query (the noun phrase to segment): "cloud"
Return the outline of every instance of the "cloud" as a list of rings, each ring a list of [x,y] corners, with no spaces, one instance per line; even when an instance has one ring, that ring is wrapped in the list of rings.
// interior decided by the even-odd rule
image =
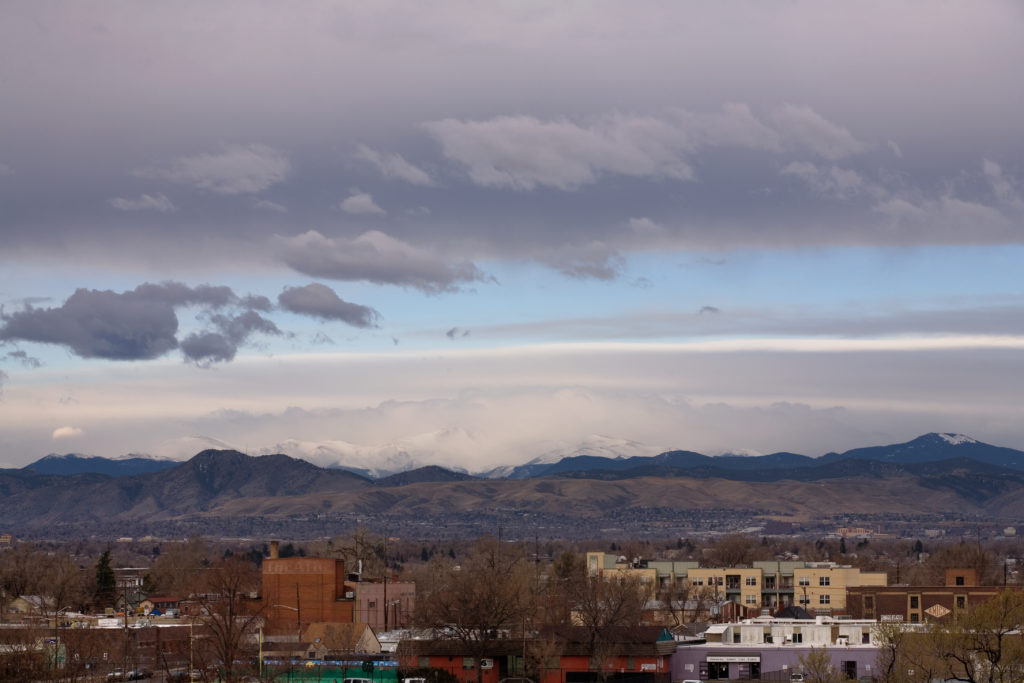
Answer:
[[[52,439],[55,440],[65,439],[79,437],[84,435],[84,430],[80,428],[72,426],[62,426],[53,430],[52,435]]]
[[[432,252],[398,240],[378,231],[370,231],[353,238],[343,237],[329,238],[316,231],[309,231],[300,235],[289,237],[278,236],[275,241],[282,260],[296,271],[315,277],[352,281],[362,280],[380,284],[390,284],[415,288],[432,293],[455,290],[459,284],[484,280],[485,276],[474,264],[467,262],[451,264]]]
[[[467,167],[470,179],[478,185],[523,190],[548,187],[564,190],[574,190],[597,181],[602,175],[611,174],[639,177],[693,180],[694,171],[680,153],[691,146],[691,142],[675,124],[655,117],[609,115],[593,123],[579,124],[564,118],[546,121],[530,116],[504,116],[482,121],[450,119],[427,122],[423,126],[440,143],[445,157]]]
[[[788,141],[798,146],[807,148],[826,160],[833,161],[862,152],[866,149],[866,145],[855,138],[849,130],[824,118],[810,107],[786,104],[773,111],[773,120],[779,130]]]
[[[9,377],[6,372],[0,369],[0,398],[4,397],[3,396],[3,392],[4,384],[8,381]]]
[[[290,161],[285,155],[266,145],[261,144],[237,145],[226,145],[220,152],[181,157],[165,166],[136,169],[135,174],[140,177],[162,179],[194,186],[201,189],[224,195],[254,194],[286,179],[292,170]]]
[[[42,362],[38,359],[28,355],[26,351],[17,350],[8,352],[3,358],[9,360],[13,360],[19,362],[23,367],[36,369],[42,366]]]
[[[281,307],[290,312],[313,316],[326,320],[340,321],[358,327],[374,327],[379,315],[374,309],[342,300],[331,288],[319,283],[312,283],[303,287],[288,287],[277,297]]]
[[[8,165],[0,162],[0,176],[5,176],[14,175],[14,170]]]
[[[471,333],[470,330],[457,327],[453,327],[448,330],[445,334],[450,340],[454,340],[460,338],[464,338],[469,337]]]
[[[714,306],[706,305],[701,307],[698,313],[701,315],[708,314],[717,314],[721,313],[721,309]]]
[[[29,341],[67,346],[77,355],[86,358],[101,358],[115,360],[140,360],[157,358],[175,348],[178,323],[172,303],[142,296],[135,292],[116,293],[108,290],[78,289],[61,307],[44,309],[28,308],[3,318],[4,325],[0,330],[0,339]]]
[[[268,200],[257,200],[253,202],[253,207],[260,210],[269,211],[282,214],[288,213],[288,209],[287,206]]]
[[[143,194],[137,199],[111,198],[108,203],[113,207],[122,211],[141,211],[150,210],[165,213],[173,212],[177,210],[173,204],[165,195],[161,194],[153,195]]]
[[[1024,202],[1018,192],[1016,180],[1004,174],[1000,165],[988,159],[983,159],[983,172],[995,196],[1002,202],[1018,209],[1024,207]]]
[[[355,215],[383,215],[387,213],[374,202],[372,195],[357,190],[353,190],[351,195],[340,203],[338,207],[347,213]]]
[[[625,266],[625,258],[614,249],[601,242],[592,242],[586,245],[576,246],[569,245],[547,250],[538,256],[539,261],[572,278],[610,281],[615,279],[621,275]]]
[[[841,168],[836,165],[826,166],[821,166],[808,162],[791,162],[782,169],[781,174],[798,178],[818,194],[834,197],[840,199],[848,199],[865,192],[873,192],[877,194],[882,194],[880,188],[876,188],[855,171]]]
[[[372,165],[384,176],[388,178],[403,180],[414,185],[423,186],[435,186],[436,184],[427,172],[409,162],[398,154],[385,154],[377,151],[361,143],[357,148],[355,158],[366,161]]]
[[[282,335],[281,331],[273,322],[250,310],[235,316],[230,316],[219,314],[211,316],[210,321],[216,330],[193,333],[187,336],[181,343],[181,349],[186,359],[203,366],[213,362],[225,362],[233,360],[239,347],[246,342],[255,333],[274,335]]]
[[[92,290],[80,288],[59,307],[37,308],[30,305],[21,311],[3,316],[0,339],[64,345],[79,357],[115,360],[147,360],[157,358],[178,347],[177,333],[179,322],[175,311],[177,307],[196,305],[215,311],[230,305],[235,306],[266,301],[264,297],[239,299],[229,287],[204,285],[192,287],[176,282],[145,283],[129,291]],[[209,318],[221,335],[236,348],[253,331],[275,332],[276,328],[253,311],[248,311],[235,319],[218,313]],[[193,359],[197,343],[193,334],[185,356]],[[217,359],[233,357],[233,353],[217,355]],[[209,354],[200,353],[198,357],[202,358]],[[213,339],[206,339],[208,346]]]

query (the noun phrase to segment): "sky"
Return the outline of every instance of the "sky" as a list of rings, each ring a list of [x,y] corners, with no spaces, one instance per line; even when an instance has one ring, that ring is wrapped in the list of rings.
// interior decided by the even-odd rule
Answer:
[[[8,0],[0,8],[0,464],[18,468],[49,453],[186,457],[209,445],[387,469],[434,463],[475,471],[586,448],[629,455],[675,448],[714,453],[825,452],[904,441],[930,431],[963,433],[992,444],[1024,448],[1024,179],[1024,6],[1016,2],[435,2],[173,2]]]

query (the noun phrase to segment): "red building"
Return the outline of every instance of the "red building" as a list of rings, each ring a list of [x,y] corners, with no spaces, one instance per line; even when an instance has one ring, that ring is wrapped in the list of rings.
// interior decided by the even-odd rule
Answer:
[[[486,656],[480,664],[483,683],[498,683],[502,678],[526,676],[540,683],[590,683],[599,680],[602,670],[607,680],[635,683],[669,683],[669,659],[676,649],[676,642],[667,630],[658,626],[618,629],[606,636],[599,648],[603,655],[598,659],[591,650],[587,630],[577,627],[566,628],[525,640],[516,638],[496,639],[488,643]],[[476,662],[465,652],[461,642],[452,638],[428,641],[404,641],[399,649],[410,654],[400,656],[401,666],[444,669],[462,683],[477,683]]]
[[[274,635],[299,635],[308,624],[319,622],[352,623],[355,603],[355,585],[347,585],[344,560],[330,558],[278,557],[276,541],[271,546],[270,557],[262,562],[262,605],[265,622],[264,632]]]

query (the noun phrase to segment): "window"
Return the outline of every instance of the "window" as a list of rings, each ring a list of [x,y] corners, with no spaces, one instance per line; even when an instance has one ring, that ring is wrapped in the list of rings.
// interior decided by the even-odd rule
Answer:
[[[754,595],[745,595],[745,603],[749,605],[754,605],[758,604],[758,596]]]
[[[862,644],[870,644],[870,632],[866,630],[862,632]]]
[[[823,576],[819,577],[819,586],[830,586],[830,577],[828,576]]]
[[[910,609],[918,609],[920,604],[920,598],[916,595],[911,595],[909,601],[910,599]]]
[[[808,586],[810,585],[810,581],[809,577],[805,576],[801,576],[800,578],[799,576],[799,585],[802,586]]]
[[[702,577],[698,577],[693,580],[693,585],[699,586],[703,586],[704,584],[704,580]]]
[[[465,670],[470,670],[475,668],[474,664],[475,664],[473,657],[463,657],[462,668]]]
[[[368,601],[368,609],[372,609],[376,608],[376,601],[374,600],[370,600],[372,601]]]
[[[963,576],[956,576],[955,579],[955,585],[960,586],[966,585],[965,584],[965,577]]]
[[[874,605],[873,596],[869,595],[865,595],[863,598],[863,605],[866,610],[873,610]]]
[[[723,585],[723,577],[721,576],[717,577],[716,578],[716,584],[720,586]]]
[[[831,600],[831,596],[828,594],[824,594],[819,596],[819,604],[825,605],[830,604]]]
[[[793,635],[792,636],[792,642],[795,643],[802,643],[802,633],[800,632],[794,631]]]
[[[756,586],[757,584],[757,578],[755,577],[746,577],[745,580],[745,585],[748,586]]]
[[[913,623],[919,623],[920,619],[920,615],[917,613],[912,613],[910,616],[910,622]]]
[[[966,609],[966,595],[956,595],[956,609]]]

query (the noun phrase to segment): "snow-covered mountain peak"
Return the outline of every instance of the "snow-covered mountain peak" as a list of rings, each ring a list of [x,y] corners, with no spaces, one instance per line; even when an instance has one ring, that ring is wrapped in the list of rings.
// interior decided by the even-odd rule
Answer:
[[[939,433],[937,436],[951,445],[974,444],[979,442],[977,440],[963,434],[947,433]]]

